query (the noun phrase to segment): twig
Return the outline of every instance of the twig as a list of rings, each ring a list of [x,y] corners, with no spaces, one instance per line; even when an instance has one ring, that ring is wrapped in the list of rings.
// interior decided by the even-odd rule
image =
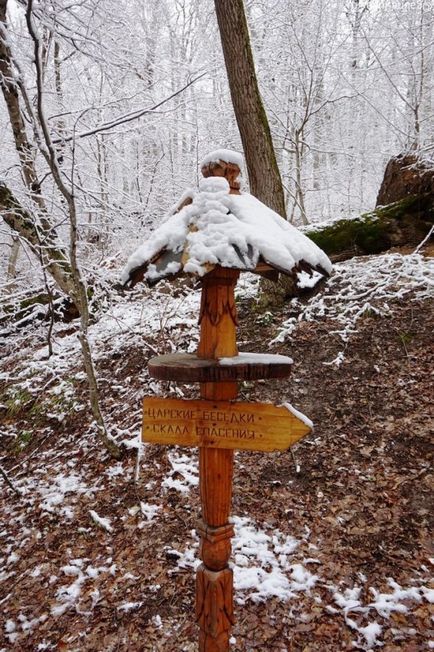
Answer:
[[[141,432],[138,440],[137,453],[135,466],[134,479],[134,484],[137,484],[139,479],[140,469],[140,465],[143,455],[144,444],[142,443],[141,438]]]
[[[426,243],[430,238],[434,231],[434,225],[433,225],[428,233],[422,241],[416,248],[413,253],[413,254],[417,254],[420,250]]]
[[[8,486],[14,491],[16,495],[21,496],[22,496],[22,491],[16,487],[4,469],[0,466],[0,473],[3,478]]]
[[[297,461],[295,454],[292,447],[291,446],[290,451],[294,464],[295,468],[296,475],[300,473],[300,465]]]

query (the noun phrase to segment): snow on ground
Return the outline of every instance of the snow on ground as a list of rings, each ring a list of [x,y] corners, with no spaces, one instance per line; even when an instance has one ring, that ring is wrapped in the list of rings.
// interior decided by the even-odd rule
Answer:
[[[287,309],[296,313],[281,325],[280,331],[271,344],[280,343],[290,338],[300,323],[328,318],[337,321],[336,335],[342,340],[344,347],[353,333],[357,332],[358,321],[364,316],[372,314],[382,316],[390,314],[389,302],[399,300],[405,300],[409,297],[413,300],[434,297],[434,259],[424,257],[418,254],[406,255],[391,253],[367,258],[355,258],[335,265],[333,274],[323,290],[306,303],[294,298]],[[343,351],[335,360],[329,363],[339,367],[344,359]]]
[[[198,465],[197,461],[192,459],[188,454],[182,453],[175,449],[175,451],[170,451],[167,456],[171,466],[171,471],[162,482],[162,486],[166,489],[174,489],[182,493],[188,493],[192,487],[197,487],[199,483],[198,470]]]
[[[161,389],[158,383],[150,382],[146,368],[147,356],[182,350],[191,351],[196,349],[198,338],[197,320],[199,311],[200,290],[192,290],[175,297],[162,291],[158,292],[142,288],[140,292],[116,300],[91,328],[89,337],[95,362],[102,361],[108,357],[115,360],[117,355],[122,365],[122,355],[132,344],[141,345],[145,356],[141,373],[146,383],[146,394],[160,393]],[[61,422],[67,414],[85,409],[85,404],[77,400],[74,385],[85,382],[85,375],[81,367],[81,352],[76,333],[63,334],[64,324],[55,324],[53,339],[53,355],[48,358],[48,348],[43,339],[29,342],[26,336],[18,334],[16,344],[5,351],[4,362],[14,359],[14,371],[0,371],[0,380],[11,384],[7,395],[8,405],[16,402],[18,406],[24,399],[38,403],[43,392],[45,407],[49,406],[48,415]],[[107,419],[108,428],[118,441],[135,438],[137,430],[128,423],[127,428],[120,427],[119,418]],[[116,387],[111,373],[99,375],[99,384],[103,396],[105,387],[109,382],[112,389],[117,389],[121,399],[131,392],[127,383]],[[140,424],[140,409],[135,412],[135,428]],[[44,332],[46,327],[42,325],[39,332]],[[5,338],[5,346],[11,341]],[[24,344],[20,348],[21,337]]]
[[[247,517],[234,516],[231,520],[234,524],[235,534],[232,540],[232,546],[235,598],[237,605],[244,606],[249,600],[255,604],[275,599],[288,603],[288,609],[297,608],[301,593],[309,593],[313,602],[322,603],[325,589],[332,603],[326,609],[331,614],[342,614],[348,627],[357,634],[356,646],[360,649],[366,650],[384,646],[381,637],[383,627],[375,619],[388,620],[394,613],[408,613],[422,602],[433,603],[434,591],[417,579],[413,586],[402,587],[392,578],[387,579],[389,591],[380,591],[370,585],[367,592],[373,598],[365,602],[361,597],[366,577],[360,576],[361,583],[350,588],[341,589],[323,580],[321,576],[321,562],[314,557],[303,557],[299,560],[298,550],[303,542],[285,534],[279,530],[266,524],[259,525]],[[177,569],[171,571],[172,576],[189,568],[195,571],[201,562],[198,556],[199,540],[195,531],[192,531],[193,543],[182,551],[168,547],[166,552],[176,558]],[[308,531],[303,543],[308,543],[309,537]]]
[[[95,432],[89,424],[88,407],[83,395],[84,378],[76,334],[65,332],[64,324],[54,326],[54,354],[48,359],[45,340],[45,324],[34,331],[4,340],[4,366],[0,380],[9,385],[1,403],[13,415],[24,406],[44,422],[39,431],[41,449],[8,470],[25,498],[21,512],[11,500],[3,512],[4,522],[0,527],[0,586],[29,580],[41,582],[50,599],[39,611],[22,608],[18,615],[6,616],[1,629],[8,644],[26,650],[26,641],[51,619],[73,614],[90,618],[97,605],[104,604],[106,587],[110,581],[131,587],[112,603],[119,614],[131,615],[145,608],[150,595],[158,592],[165,575],[147,580],[146,594],[133,591],[141,572],[139,564],[132,572],[113,559],[113,541],[124,532],[131,545],[145,536],[157,558],[161,542],[153,542],[177,500],[187,505],[197,493],[198,469],[196,453],[172,449],[166,455],[162,469],[145,448],[139,476],[146,474],[146,499],[133,494],[122,497],[133,477],[132,461],[101,463],[96,477],[87,456],[102,460],[102,452],[95,453]],[[434,591],[429,585],[427,568],[404,584],[389,576],[386,586],[370,582],[361,574],[358,581],[333,583],[326,579],[319,560],[322,542],[311,543],[309,533],[295,537],[273,525],[236,515],[233,548],[236,600],[240,607],[257,606],[274,600],[287,605],[288,613],[298,613],[301,596],[309,598],[307,604],[320,604],[333,616],[343,618],[357,650],[381,648],[386,628],[395,628],[399,640],[400,617],[434,601]],[[89,331],[97,365],[107,421],[118,440],[137,441],[141,417],[140,399],[145,395],[175,392],[174,387],[150,381],[145,368],[149,355],[177,350],[194,351],[198,335],[199,290],[188,290],[176,294],[166,293],[164,285],[154,291],[144,289],[115,301]],[[334,332],[344,347],[332,363],[336,368],[345,363],[345,351],[364,314],[389,315],[392,302],[433,297],[434,262],[417,255],[388,254],[367,259],[355,259],[336,265],[335,272],[325,289],[306,303],[294,298],[287,310],[301,315],[288,317],[271,345],[293,338],[301,322],[330,319],[337,323]],[[179,522],[175,531],[186,545],[175,542],[164,550],[178,560],[170,572],[174,577],[197,566],[198,535]],[[17,453],[24,450],[32,433],[16,426],[12,417],[4,426],[5,441],[16,441]],[[246,274],[240,281],[237,295],[242,299],[255,300],[259,280]],[[48,531],[55,543],[47,542],[46,557],[39,557],[29,571],[26,562],[29,550],[43,542]],[[175,631],[174,617],[159,615],[157,606],[150,622],[155,629]],[[124,368],[124,355],[131,345],[144,352],[133,371]],[[71,550],[56,551],[56,533],[64,529],[71,535]],[[117,503],[94,504],[105,490],[120,491]],[[68,424],[80,419],[83,424],[80,439],[73,439]],[[5,592],[0,598],[0,606],[8,610],[13,604],[13,594]],[[73,554],[74,539],[88,551],[80,556]],[[41,633],[39,649],[53,649]],[[93,540],[103,546],[91,560]],[[107,401],[108,387],[116,397],[116,404]],[[50,448],[41,445],[46,441],[55,444]],[[123,369],[122,379],[116,373]]]
[[[383,627],[374,619],[380,617],[387,620],[394,614],[405,614],[416,608],[423,601],[429,602],[429,588],[421,584],[405,588],[400,586],[392,577],[387,579],[389,591],[381,592],[371,586],[368,591],[372,596],[372,601],[362,601],[361,594],[364,587],[355,585],[352,589],[345,588],[342,592],[338,590],[333,593],[333,599],[338,608],[343,610],[345,621],[349,627],[363,636],[359,640],[359,644],[364,644],[369,649],[376,646],[382,647],[381,635]],[[334,613],[334,607],[329,607],[329,612]],[[332,592],[333,587],[329,587]]]

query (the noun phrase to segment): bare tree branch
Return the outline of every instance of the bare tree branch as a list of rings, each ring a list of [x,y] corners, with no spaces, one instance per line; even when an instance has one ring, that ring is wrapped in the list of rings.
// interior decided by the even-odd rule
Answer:
[[[122,116],[102,125],[90,130],[69,136],[52,140],[52,144],[65,143],[69,142],[75,139],[80,139],[106,131],[135,120],[145,115],[153,112],[167,102],[179,95],[198,80],[204,77],[207,73],[203,73],[191,80],[181,88],[160,102],[151,107],[133,112]]]

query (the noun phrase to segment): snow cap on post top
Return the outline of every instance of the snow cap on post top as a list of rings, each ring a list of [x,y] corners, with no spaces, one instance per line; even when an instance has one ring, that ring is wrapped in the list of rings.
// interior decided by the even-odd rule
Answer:
[[[303,271],[311,275],[314,271],[327,277],[332,268],[330,260],[318,246],[296,228],[252,195],[240,191],[237,179],[242,163],[242,155],[228,150],[215,150],[202,159],[201,168],[204,177],[197,190],[191,191],[178,204],[175,210],[130,257],[122,275],[123,285],[131,287],[144,279],[151,287],[163,278],[172,279],[182,274],[187,274],[202,277],[217,266],[262,274],[277,281],[278,272],[294,277]]]
[[[230,187],[230,194],[239,194],[240,184],[238,180],[243,159],[242,155],[231,150],[224,149],[220,149],[209,153],[201,160],[201,169],[202,175],[206,178],[211,176],[216,177],[223,177],[227,179]]]

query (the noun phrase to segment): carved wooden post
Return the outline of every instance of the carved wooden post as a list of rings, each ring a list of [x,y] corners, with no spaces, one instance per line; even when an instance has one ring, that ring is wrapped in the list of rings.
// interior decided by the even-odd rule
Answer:
[[[310,431],[310,425],[294,414],[291,406],[276,407],[269,404],[231,403],[238,395],[238,380],[266,378],[281,378],[289,376],[292,360],[281,356],[265,356],[267,360],[261,361],[256,353],[253,361],[245,361],[238,353],[236,341],[236,311],[234,291],[240,270],[216,267],[203,278],[200,317],[200,339],[197,354],[172,354],[151,359],[148,364],[150,376],[163,380],[201,383],[201,401],[173,399],[150,398],[144,399],[143,441],[199,447],[199,478],[202,518],[197,527],[201,538],[200,555],[203,562],[197,571],[196,588],[196,615],[199,625],[199,652],[228,652],[233,616],[233,574],[228,564],[231,553],[231,541],[233,526],[229,522],[232,493],[234,449],[271,451],[286,449]],[[242,415],[245,427],[237,428],[236,414]],[[227,366],[220,358],[234,358]],[[227,415],[235,418],[228,423]]]
[[[216,266],[203,277],[200,316],[200,339],[197,354],[173,354],[155,357],[148,362],[149,374],[156,379],[201,383],[201,401],[149,397],[144,399],[143,440],[151,443],[199,446],[199,480],[202,515],[197,528],[201,538],[200,555],[203,562],[197,571],[196,594],[196,616],[200,627],[199,652],[228,652],[231,629],[233,622],[233,574],[228,564],[231,553],[231,539],[234,527],[229,523],[232,491],[234,449],[270,451],[286,449],[310,431],[311,424],[288,404],[280,407],[264,403],[231,402],[238,397],[238,380],[257,380],[261,378],[283,378],[289,375],[292,363],[290,357],[255,354],[238,355],[236,336],[237,321],[234,291],[240,270]],[[212,159],[202,167],[202,175],[227,178],[231,194],[240,194],[237,180],[240,170],[236,163]],[[262,261],[255,270],[259,273],[275,269]],[[160,258],[160,266],[172,261],[171,254],[165,261],[167,250],[163,249]],[[228,363],[220,358],[234,358]],[[251,269],[244,267],[240,258],[241,270]],[[188,259],[188,246],[183,255]],[[222,149],[214,155],[226,154]],[[143,269],[139,265],[137,275]],[[237,414],[241,418],[237,426]]]
[[[202,520],[199,524],[198,530],[201,537],[200,555],[203,562],[197,573],[196,600],[196,614],[200,628],[199,651],[204,652],[226,652],[229,648],[230,629],[233,622],[233,575],[228,563],[231,552],[230,539],[233,535],[233,527],[229,522],[232,491],[233,465],[233,450],[200,447],[200,492],[202,511]],[[234,291],[239,272],[231,269],[216,268],[213,272],[207,275],[203,281],[200,321],[201,328],[198,355],[203,358],[214,359],[237,355],[236,334],[236,311]],[[236,381],[235,382],[203,383],[201,387],[201,398],[211,400],[229,400],[237,398],[238,388]]]

